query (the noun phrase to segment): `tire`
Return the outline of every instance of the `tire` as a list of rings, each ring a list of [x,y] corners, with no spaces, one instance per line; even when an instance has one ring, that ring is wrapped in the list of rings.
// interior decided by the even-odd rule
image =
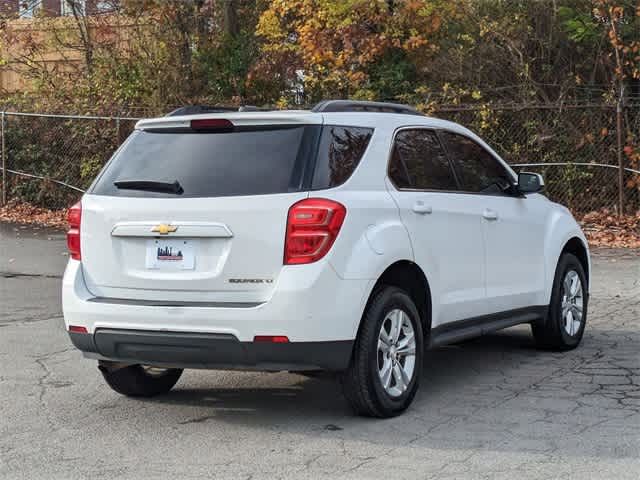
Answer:
[[[383,418],[396,416],[408,408],[417,392],[421,375],[424,352],[424,338],[421,321],[417,308],[407,293],[397,287],[384,287],[377,292],[369,303],[362,318],[360,329],[349,366],[342,376],[343,391],[353,410],[359,415]],[[407,354],[411,349],[411,344],[403,346],[413,331],[415,355]],[[383,384],[380,370],[387,372],[387,389]],[[383,327],[388,342],[394,350],[380,339]],[[402,327],[401,332],[393,338],[393,333],[399,330],[392,327],[400,323]],[[387,350],[388,354],[379,350],[379,341]],[[395,353],[396,347],[405,353]],[[395,370],[396,365],[403,370]],[[386,367],[392,368],[390,373]],[[398,376],[402,381],[398,382]]]
[[[144,367],[141,365],[132,365],[120,368],[113,368],[109,363],[101,362],[99,368],[107,384],[115,391],[123,395],[134,397],[151,397],[166,393],[177,383],[183,371],[182,369],[158,369],[150,370],[151,367]]]
[[[587,318],[588,297],[586,276],[582,264],[573,254],[565,253],[560,258],[556,269],[551,298],[546,321],[532,324],[532,332],[538,348],[559,351],[566,351],[576,348],[580,343],[583,336]],[[578,280],[580,296],[574,296],[572,292],[574,284],[573,280]],[[582,310],[578,325],[576,322],[578,311],[576,307],[582,304]],[[571,319],[565,312],[571,312]],[[564,294],[569,290],[569,295]],[[563,310],[563,301],[565,306]]]

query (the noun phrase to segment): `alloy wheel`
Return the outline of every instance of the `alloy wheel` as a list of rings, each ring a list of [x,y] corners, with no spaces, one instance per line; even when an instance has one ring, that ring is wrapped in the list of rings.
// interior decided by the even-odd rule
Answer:
[[[395,398],[401,396],[407,389],[412,380],[415,371],[416,353],[416,345],[415,332],[409,316],[401,309],[393,309],[386,316],[380,327],[377,350],[377,362],[379,375],[383,388],[388,395]]]
[[[584,299],[582,284],[578,273],[574,270],[569,270],[565,275],[562,286],[562,293],[561,310],[563,325],[566,333],[571,336],[576,335],[581,326],[583,317]]]

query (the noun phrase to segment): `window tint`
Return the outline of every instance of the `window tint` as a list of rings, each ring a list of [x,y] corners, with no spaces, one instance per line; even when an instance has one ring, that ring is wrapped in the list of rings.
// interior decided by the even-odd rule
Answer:
[[[450,165],[436,134],[432,130],[417,129],[413,130],[402,130],[396,135],[389,170],[389,176],[397,188],[444,190],[457,190],[456,182]]]
[[[469,192],[502,193],[511,185],[512,179],[505,169],[491,154],[478,144],[467,137],[449,132],[443,132],[443,139],[447,147],[450,156],[458,174],[462,189]]]
[[[373,130],[368,128],[345,127],[339,126],[325,126],[320,141],[312,185],[312,189],[323,189],[341,185],[353,174],[369,143]]]
[[[135,131],[95,184],[92,193],[116,196],[168,197],[172,194],[132,190],[119,190],[114,185],[114,181],[133,180],[144,180],[166,182],[178,181],[184,189],[183,197],[208,197],[281,193],[302,190],[303,163],[313,154],[320,128],[316,126],[306,126],[224,133],[164,132]]]

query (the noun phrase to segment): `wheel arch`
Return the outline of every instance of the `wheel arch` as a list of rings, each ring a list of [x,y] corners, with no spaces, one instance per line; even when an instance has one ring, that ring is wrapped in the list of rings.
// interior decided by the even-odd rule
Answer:
[[[408,293],[417,308],[419,313],[425,338],[427,340],[431,330],[432,310],[432,301],[431,288],[428,280],[422,269],[414,262],[410,260],[397,260],[386,268],[379,277],[371,289],[362,314],[363,315],[371,302],[380,289],[386,286],[392,286],[400,288]],[[360,323],[358,329],[359,333],[362,323],[360,318]]]
[[[581,264],[584,270],[588,285],[590,285],[590,264],[588,248],[579,237],[575,236],[566,241],[561,251],[559,259],[563,254],[570,253],[577,257]]]
[[[557,206],[551,211],[546,228],[545,243],[545,281],[544,292],[539,304],[548,304],[551,298],[552,288],[559,260],[564,253],[572,253],[577,257],[584,269],[587,281],[587,291],[589,291],[591,274],[591,266],[588,243],[579,225],[566,207]]]

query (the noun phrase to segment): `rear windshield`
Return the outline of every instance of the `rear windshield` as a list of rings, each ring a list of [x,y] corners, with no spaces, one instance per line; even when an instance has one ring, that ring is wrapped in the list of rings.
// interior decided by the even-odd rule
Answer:
[[[372,129],[309,125],[237,131],[225,133],[135,131],[106,167],[93,186],[91,193],[101,195],[135,197],[176,197],[173,193],[117,188],[114,182],[143,181],[171,183],[178,181],[183,191],[179,197],[215,197],[271,194],[328,188],[344,183],[354,171],[371,137]]]

